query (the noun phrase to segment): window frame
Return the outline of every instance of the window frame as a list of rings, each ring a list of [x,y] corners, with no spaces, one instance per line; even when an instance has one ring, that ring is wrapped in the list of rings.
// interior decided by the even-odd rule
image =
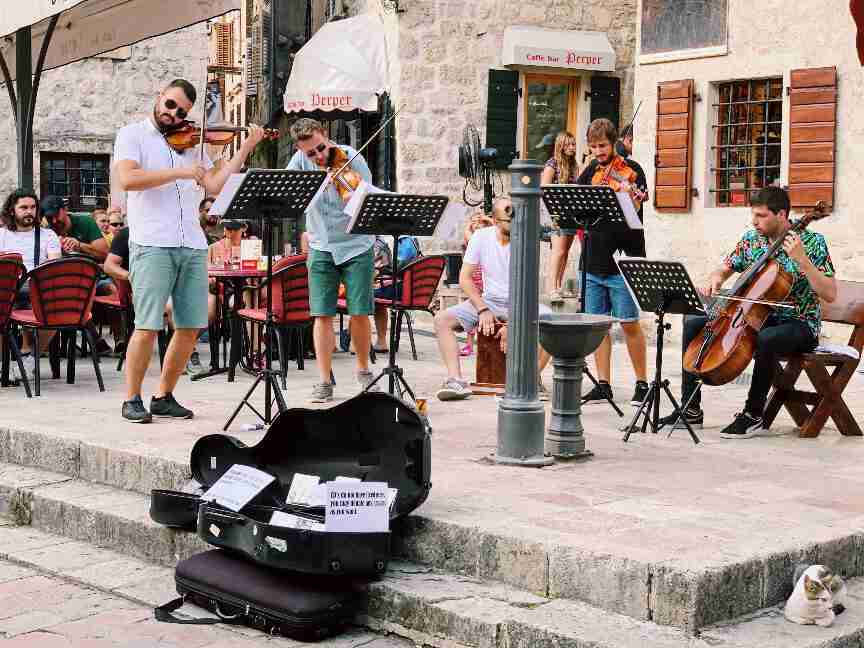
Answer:
[[[51,195],[59,195],[66,200],[70,211],[91,211],[99,207],[107,206],[111,191],[110,176],[110,155],[106,153],[79,153],[56,151],[40,151],[40,192],[42,196]],[[93,185],[97,191],[94,204],[83,204],[82,198],[91,196],[82,194],[82,185],[81,178],[82,162],[103,162],[104,185],[95,181]],[[67,192],[62,194],[57,193],[53,188],[56,183],[53,179],[50,163],[63,160],[66,177],[63,183],[67,188]],[[104,191],[104,195],[97,192],[100,185]]]
[[[644,6],[641,2],[638,6],[638,35],[637,39],[638,63],[644,65],[672,62],[693,59],[708,58],[728,55],[730,28],[732,18],[731,11],[731,0],[727,0],[726,5],[725,35],[722,43],[718,45],[709,45],[701,47],[672,50],[660,52],[642,53],[642,42],[643,38],[642,29]]]
[[[788,132],[785,127],[787,116],[784,74],[717,81],[710,82],[712,102],[709,108],[709,131],[706,161],[710,201],[709,206],[719,208],[735,208],[748,207],[751,194],[770,184],[767,180],[767,170],[776,168],[776,176],[772,182],[782,184],[784,176],[784,151],[787,147]],[[736,168],[744,171],[745,184],[743,189],[731,189],[732,167],[727,157],[726,167],[722,166],[722,149],[730,150],[760,147],[764,148],[761,165]],[[748,144],[722,144],[722,132],[726,130],[734,133],[737,128],[745,128],[748,134]],[[735,101],[734,96],[735,84],[748,83],[747,101]],[[746,119],[740,123],[731,121],[735,106],[748,105]],[[750,106],[758,104],[764,106],[764,121],[751,121]],[[763,82],[766,87],[765,99],[752,100],[754,85]],[[763,142],[752,142],[751,135],[753,126],[764,126]],[[777,143],[769,143],[767,135],[770,126],[777,126],[780,138]],[[750,185],[750,175],[752,171],[761,172],[762,186]],[[769,108],[772,103],[780,106],[779,120],[770,120]],[[767,164],[769,147],[778,149],[777,164]],[[725,85],[730,87],[729,102],[722,102],[722,90]],[[733,202],[732,193],[743,192],[744,202]],[[727,121],[720,122],[720,110],[728,106]],[[779,83],[779,93],[772,98],[771,91],[772,83]],[[720,194],[728,194],[727,202],[720,202]],[[721,178],[725,171],[726,185],[722,185]]]
[[[580,76],[525,72],[522,76],[521,83],[523,90],[521,98],[521,123],[522,127],[521,142],[521,159],[526,159],[530,157],[528,149],[528,121],[529,89],[531,82],[555,83],[568,86],[567,113],[566,130],[574,134],[578,133],[579,94],[582,80]]]

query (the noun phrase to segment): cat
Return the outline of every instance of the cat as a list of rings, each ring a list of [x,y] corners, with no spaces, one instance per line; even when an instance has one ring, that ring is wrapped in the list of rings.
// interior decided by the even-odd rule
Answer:
[[[845,610],[846,588],[845,584],[840,577],[831,573],[829,569],[822,565],[811,565],[802,571],[796,570],[797,577],[795,587],[784,608],[784,615],[789,621],[800,624],[813,624],[827,627],[831,625],[835,619],[836,615]]]

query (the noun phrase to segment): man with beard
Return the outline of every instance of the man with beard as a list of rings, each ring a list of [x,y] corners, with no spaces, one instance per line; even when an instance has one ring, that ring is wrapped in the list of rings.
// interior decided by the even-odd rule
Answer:
[[[196,90],[188,81],[178,78],[158,93],[151,117],[120,129],[115,142],[114,166],[119,188],[127,193],[127,214],[130,237],[130,273],[136,317],[135,330],[127,348],[127,400],[123,403],[122,416],[130,422],[147,423],[155,416],[191,419],[193,412],[179,404],[172,393],[190,358],[200,330],[207,326],[208,276],[207,269],[207,241],[199,220],[199,205],[204,195],[217,195],[230,174],[239,172],[251,152],[263,137],[263,129],[254,125],[249,127],[248,136],[232,159],[217,170],[205,155],[201,156],[198,148],[175,152],[164,136],[182,126],[196,99]],[[141,388],[169,297],[172,301],[175,331],[165,357],[160,382],[148,412],[141,397]]]
[[[35,237],[35,228],[39,211],[38,201],[35,192],[19,189],[8,196],[3,206],[1,217],[4,227],[0,231],[0,252],[10,252],[20,254],[28,271],[47,260],[60,258],[62,252],[59,238],[52,230],[41,227],[39,259],[34,259]],[[15,305],[15,309],[26,309],[30,307],[29,282],[21,286]],[[21,351],[23,356],[28,356],[32,349],[32,333],[25,329]],[[40,345],[44,351],[53,337],[54,331],[46,331],[40,338]]]

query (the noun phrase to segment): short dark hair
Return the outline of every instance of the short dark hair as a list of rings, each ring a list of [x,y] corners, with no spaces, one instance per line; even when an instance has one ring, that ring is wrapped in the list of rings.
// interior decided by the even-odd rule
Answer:
[[[4,203],[0,216],[6,228],[12,231],[17,231],[17,224],[14,213],[14,209],[18,201],[24,198],[31,198],[36,202],[37,212],[36,222],[38,227],[40,216],[39,200],[36,194],[31,190],[19,188],[9,194]]]
[[[212,196],[206,196],[199,204],[199,211],[204,208],[205,204],[215,202],[216,198]]]
[[[787,191],[782,188],[774,186],[769,186],[761,189],[751,195],[750,202],[750,207],[759,206],[764,206],[777,215],[781,210],[785,210],[788,217],[790,209],[790,200]]]
[[[310,139],[316,131],[321,132],[322,134],[326,132],[324,126],[317,120],[310,118],[300,118],[292,124],[289,130],[290,136],[294,141]]]
[[[587,129],[586,138],[589,144],[593,141],[597,141],[604,138],[608,140],[610,144],[614,144],[618,138],[618,132],[616,126],[609,120],[605,118],[599,118],[592,121]]]
[[[175,79],[166,86],[165,90],[176,87],[181,89],[192,104],[194,104],[197,98],[197,93],[195,87],[189,82],[184,79]]]

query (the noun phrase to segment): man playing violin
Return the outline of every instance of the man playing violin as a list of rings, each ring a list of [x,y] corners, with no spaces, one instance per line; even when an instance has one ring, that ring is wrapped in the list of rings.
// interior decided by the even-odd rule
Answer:
[[[830,303],[836,299],[837,291],[834,269],[825,239],[821,234],[805,229],[800,235],[788,233],[790,202],[787,192],[779,187],[767,187],[752,194],[750,201],[753,229],[746,232],[733,250],[709,276],[707,284],[699,290],[707,297],[717,295],[726,280],[736,273],[743,273],[763,256],[771,245],[781,237],[786,237],[774,258],[782,269],[793,277],[793,285],[789,298],[795,308],[777,308],[758,332],[751,382],[744,408],[721,433],[720,437],[733,439],[752,438],[763,427],[762,416],[775,373],[777,355],[810,352],[817,346],[821,323],[821,300]],[[704,417],[701,407],[701,393],[697,392],[697,375],[684,371],[682,379],[682,396],[684,404],[693,396],[683,415],[692,427],[702,428]],[[697,315],[684,317],[683,352],[702,331],[709,318]],[[683,423],[671,415],[660,419],[660,424],[683,428]]]
[[[199,331],[207,326],[208,281],[207,240],[199,222],[199,203],[205,195],[218,195],[230,174],[239,172],[248,156],[263,138],[264,130],[257,126],[250,126],[247,137],[231,160],[216,170],[207,156],[194,147],[180,152],[169,146],[165,135],[186,124],[185,120],[196,100],[196,90],[187,80],[176,79],[158,94],[151,115],[142,121],[123,127],[117,134],[114,151],[114,169],[120,190],[126,191],[130,247],[130,272],[135,314],[135,330],[127,349],[127,398],[122,407],[122,416],[130,422],[148,423],[153,415],[178,418],[192,418],[193,412],[179,404],[172,393],[194,349]],[[170,297],[172,301],[175,330],[165,357],[159,386],[151,401],[150,412],[145,408],[141,396],[141,385],[149,364],[157,334],[162,329],[165,307]]]
[[[636,377],[636,384],[631,404],[638,407],[648,394],[646,340],[639,321],[640,312],[621,276],[613,255],[620,251],[631,257],[646,257],[644,229],[615,233],[592,231],[586,232],[585,247],[587,254],[581,254],[580,269],[584,266],[586,271],[586,284],[583,289],[586,313],[611,315],[619,320]],[[594,158],[577,179],[577,184],[610,185],[617,191],[629,192],[641,221],[643,217],[642,203],[645,198],[646,180],[641,165],[630,159],[625,159],[616,154],[614,146],[618,138],[617,129],[608,119],[596,119],[590,125],[587,132],[588,145]],[[583,404],[602,403],[613,396],[610,383],[611,371],[611,339],[608,333],[594,354],[599,384],[583,397]]]
[[[306,212],[306,229],[309,235],[308,269],[310,309],[314,322],[313,334],[316,362],[322,381],[314,386],[310,401],[318,404],[333,400],[333,385],[330,380],[334,344],[333,319],[336,313],[339,284],[345,284],[351,335],[356,354],[357,381],[363,390],[375,379],[368,366],[371,332],[369,316],[373,314],[374,236],[346,234],[349,218],[344,212],[345,204],[335,184],[340,180],[336,179]],[[323,126],[314,119],[300,118],[291,126],[290,134],[298,149],[287,165],[288,170],[318,170],[331,168],[340,148],[349,159],[357,152],[349,146],[339,146],[330,141]],[[367,182],[371,182],[371,174],[363,156],[357,155],[350,163],[351,170]]]

